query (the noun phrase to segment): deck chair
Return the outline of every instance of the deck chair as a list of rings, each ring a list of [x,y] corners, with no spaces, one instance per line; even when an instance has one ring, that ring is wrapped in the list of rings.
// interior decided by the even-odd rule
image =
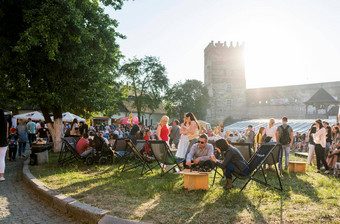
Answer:
[[[153,140],[148,142],[151,150],[158,164],[162,171],[161,176],[161,177],[168,173],[172,170],[175,170],[176,166],[179,170],[180,168],[179,164],[183,162],[185,160],[183,159],[175,158],[171,152],[169,147],[167,143],[163,140]],[[172,165],[173,167],[165,172],[164,169],[164,165]]]
[[[60,152],[59,155],[58,163],[62,165],[75,161],[85,161],[85,158],[81,157],[75,149],[77,141],[72,137],[64,137],[66,138],[62,138],[62,147]]]
[[[268,157],[271,157],[274,162],[275,160],[273,153],[273,152],[277,145],[269,144],[262,144],[261,146],[254,154],[250,159],[248,163],[250,174],[246,176],[240,175],[235,172],[231,172],[235,177],[233,181],[233,182],[237,179],[248,179],[248,180],[245,184],[240,191],[242,191],[247,185],[251,180],[253,180],[263,185],[275,188],[276,189],[281,191],[283,190],[280,177],[276,163],[274,164],[277,178],[279,182],[280,188],[276,187],[272,185],[268,184],[263,168],[263,165],[265,161],[266,161]],[[255,174],[261,169],[263,177],[264,177],[264,181],[255,178]]]
[[[270,165],[274,165],[278,163],[279,161],[280,152],[282,152],[282,146],[281,144],[277,144],[274,149],[272,153],[273,156],[270,156],[266,159],[265,164]],[[282,166],[281,169],[279,170],[280,176],[282,173]]]
[[[118,140],[117,138],[114,144],[113,149],[115,152],[114,157],[115,155],[116,163],[125,162],[125,161],[130,153],[131,152],[131,148],[127,145],[126,140],[125,138],[119,138]]]
[[[232,143],[233,146],[238,149],[246,161],[249,161],[251,157],[251,150],[252,144],[248,143]]]
[[[143,141],[137,142],[137,146],[136,147],[130,139],[126,139],[127,146],[128,146],[131,148],[132,152],[135,156],[136,159],[135,160],[132,164],[128,164],[128,161],[129,163],[131,157],[130,157],[124,161],[124,164],[122,170],[121,168],[121,172],[127,171],[138,167],[141,166],[142,166],[141,176],[149,172],[152,172],[152,170],[155,166],[154,167],[150,167],[149,164],[153,163],[148,161],[147,161],[140,152],[146,143],[146,141]]]
[[[251,150],[252,144],[248,143],[232,143],[232,147],[233,146],[238,149],[246,161],[250,161],[249,160],[251,157]],[[218,170],[219,167],[217,165],[214,169],[214,173],[213,184],[212,184],[213,186],[216,178],[217,173],[218,174],[222,177],[223,177],[223,173],[222,175]]]

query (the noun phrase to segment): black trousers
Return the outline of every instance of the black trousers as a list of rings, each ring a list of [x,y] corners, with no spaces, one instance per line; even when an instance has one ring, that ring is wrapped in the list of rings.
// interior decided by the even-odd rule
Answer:
[[[192,167],[208,168],[212,169],[215,168],[216,164],[211,160],[207,160],[205,161],[201,161],[197,164],[193,164]],[[183,163],[185,168],[188,168],[186,164],[186,160],[185,159]]]
[[[324,166],[326,170],[329,170],[329,168],[325,160],[325,155],[324,157],[325,152],[325,148],[324,148],[319,144],[315,144],[315,149],[317,164],[317,169],[320,170],[321,166],[321,161]]]
[[[17,145],[9,145],[9,158],[11,159],[15,159],[16,157],[17,149]]]

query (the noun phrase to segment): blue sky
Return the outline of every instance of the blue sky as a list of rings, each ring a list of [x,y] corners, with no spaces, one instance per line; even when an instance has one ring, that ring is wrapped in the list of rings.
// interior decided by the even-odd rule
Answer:
[[[117,19],[119,23],[118,31],[127,36],[126,40],[119,40],[122,52],[128,59],[134,56],[141,57],[148,55],[159,57],[166,68],[171,84],[188,79],[204,80],[204,49],[210,41],[245,42],[245,53],[247,88],[300,84],[320,82],[340,81],[340,0],[287,0],[283,1],[267,0],[144,0],[126,1],[121,11],[105,10],[113,18]]]

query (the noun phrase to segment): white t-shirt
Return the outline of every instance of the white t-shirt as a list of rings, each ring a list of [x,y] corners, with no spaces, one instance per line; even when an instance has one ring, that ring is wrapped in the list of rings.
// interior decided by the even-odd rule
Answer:
[[[273,138],[269,141],[272,142],[276,142],[276,135],[277,127],[274,126],[270,128],[268,127],[267,126],[265,131],[266,135],[271,137]]]

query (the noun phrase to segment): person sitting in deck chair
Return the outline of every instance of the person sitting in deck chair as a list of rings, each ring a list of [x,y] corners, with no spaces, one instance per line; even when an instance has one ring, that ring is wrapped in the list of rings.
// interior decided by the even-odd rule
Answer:
[[[201,168],[205,170],[203,171],[209,171],[215,167],[215,163],[210,160],[210,156],[212,155],[214,151],[213,146],[212,144],[208,143],[208,138],[206,134],[203,134],[199,136],[198,143],[195,143],[191,148],[191,149],[186,158],[186,162],[185,160],[184,163],[187,167],[191,168],[193,161],[195,169],[196,168]]]
[[[216,163],[216,165],[220,167],[221,169],[225,170],[225,174],[227,182],[227,183],[223,188],[226,190],[233,188],[231,171],[236,172],[237,174],[246,176],[249,175],[249,169],[247,161],[244,158],[238,149],[237,149],[231,145],[224,139],[220,139],[216,141],[216,147],[215,147],[221,154],[221,150],[224,154],[224,159],[223,161],[217,160],[213,153],[211,156],[211,160]]]
[[[76,150],[80,156],[84,157],[90,154],[93,150],[93,148],[91,148],[89,143],[88,138],[89,137],[87,133],[84,133],[80,139],[77,143],[76,148]]]

